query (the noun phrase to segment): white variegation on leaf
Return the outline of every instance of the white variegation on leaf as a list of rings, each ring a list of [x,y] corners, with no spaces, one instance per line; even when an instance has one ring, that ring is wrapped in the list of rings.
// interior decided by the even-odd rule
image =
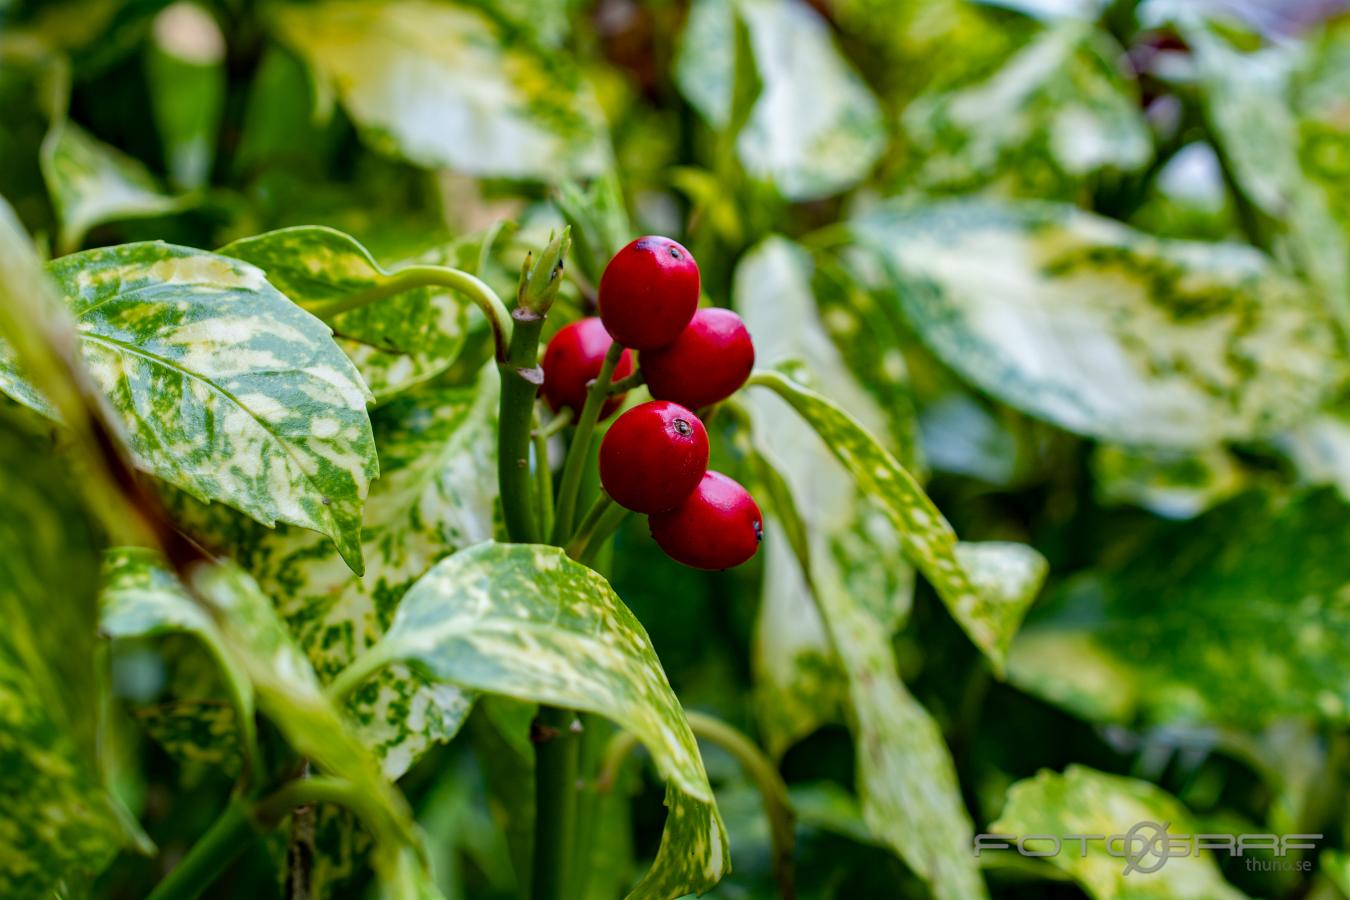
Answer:
[[[217,666],[233,707],[232,726],[227,733],[205,721],[199,732],[216,739],[233,739],[237,751],[250,764],[255,761],[254,695],[247,674],[227,649],[217,626],[208,613],[189,596],[156,552],[140,548],[115,548],[104,556],[99,630],[111,638],[131,638],[173,633],[189,634],[199,640]],[[198,747],[203,753],[221,753],[220,746]]]
[[[406,662],[436,678],[472,689],[589,712],[608,718],[643,741],[667,785],[668,823],[654,866],[629,897],[670,899],[711,888],[730,867],[726,835],[693,735],[643,627],[598,573],[569,559],[558,547],[485,543],[458,553],[437,565],[406,594],[385,637],[371,651],[364,664]]]
[[[1174,836],[1193,835],[1199,830],[1192,816],[1176,798],[1150,782],[1107,774],[1075,764],[1060,774],[1048,770],[1010,786],[1002,815],[989,826],[988,833],[1006,835],[1121,835],[1140,823],[1154,823],[1134,833],[1136,839],[1127,855],[1120,854],[1120,840],[1110,852],[1105,839],[1079,843],[1065,842],[1065,852],[1046,856],[1043,861],[1069,874],[1093,900],[1122,900],[1139,896],[1163,900],[1244,900],[1245,895],[1224,881],[1212,855],[1205,851],[1160,857],[1156,850],[1167,842],[1139,848],[1160,837],[1159,828]],[[1029,842],[1027,846],[1040,850],[1044,845]]]
[[[1001,401],[1074,432],[1129,445],[1196,447],[1270,434],[1314,411],[1346,373],[1333,324],[1314,294],[1280,274],[1269,259],[1248,246],[1160,240],[1073,207],[1039,203],[1002,203],[974,200],[920,206],[884,205],[852,221],[853,235],[885,260],[894,279],[895,296],[918,335],[948,366]]]
[[[467,335],[469,300],[443,287],[415,287],[385,296],[364,306],[334,315],[331,320],[338,344],[355,363],[373,394],[381,400],[445,371],[456,359]],[[236,241],[218,250],[220,254],[242,259],[261,268],[270,282],[299,305],[309,308],[359,295],[398,289],[397,269],[385,270],[357,240],[332,228],[300,225]],[[416,263],[446,262],[436,253]]]
[[[471,8],[422,0],[391,0],[377,4],[352,0],[324,0],[273,7],[271,18],[278,36],[310,64],[322,91],[334,92],[370,142],[419,165],[436,169],[448,168],[478,176],[553,179],[601,174],[611,163],[604,119],[588,83],[559,56],[548,60],[512,43],[488,16]]]
[[[880,107],[867,86],[836,48],[827,23],[802,0],[698,0],[692,5],[676,66],[676,80],[686,98],[714,128],[723,129],[732,124],[736,62],[736,17],[746,25],[753,60],[762,88],[736,141],[737,154],[751,175],[773,182],[786,198],[805,201],[840,192],[863,179],[884,150],[886,134]]]
[[[53,128],[42,145],[40,161],[44,179],[60,220],[59,246],[64,253],[77,249],[86,233],[95,226],[109,222],[162,215],[180,211],[195,201],[192,197],[169,195],[140,161],[96,139],[72,122],[60,122]]]
[[[270,526],[281,521],[316,530],[332,538],[353,570],[361,570],[360,534],[362,505],[379,466],[366,405],[371,397],[355,368],[333,342],[327,326],[291,302],[248,263],[207,252],[159,243],[139,243],[82,252],[54,260],[48,267],[76,317],[84,362],[124,426],[126,439],[138,466],[201,500],[223,502]],[[25,381],[0,346],[0,390],[50,416],[50,407]]]

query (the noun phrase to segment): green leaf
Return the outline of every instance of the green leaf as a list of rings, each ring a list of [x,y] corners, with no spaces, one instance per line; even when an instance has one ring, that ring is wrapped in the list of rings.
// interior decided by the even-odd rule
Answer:
[[[221,248],[218,253],[247,261],[263,270],[269,282],[295,302],[310,309],[358,295],[392,293],[362,307],[339,313],[330,319],[338,343],[356,365],[375,396],[382,399],[445,371],[456,360],[467,336],[469,303],[460,295],[441,287],[417,287],[403,291],[397,272],[383,269],[364,246],[349,236],[324,226],[295,226],[240,240]]]
[[[1345,504],[1333,491],[1324,490],[1287,498],[1253,492],[1184,525],[1165,530],[1131,556],[1067,582],[1041,607],[1015,643],[1010,663],[1010,677],[1016,685],[1094,721],[1221,724],[1255,727],[1289,716],[1343,724],[1350,719],[1350,593],[1344,564]],[[1233,535],[1261,536],[1259,540],[1234,542]]]
[[[667,827],[653,868],[629,896],[673,898],[714,886],[729,867],[726,837],[693,735],[642,626],[599,574],[571,560],[555,547],[484,543],[458,553],[436,566],[406,594],[384,639],[370,651],[376,661],[412,663],[435,677],[469,688],[589,712],[609,718],[644,742],[667,785]]]
[[[754,63],[762,88],[736,141],[736,152],[751,176],[773,182],[787,199],[806,200],[837,194],[865,178],[885,148],[886,135],[880,107],[863,81],[836,48],[827,23],[804,2],[767,0],[697,0],[691,8],[676,63],[675,78],[684,96],[715,129],[725,129],[734,125],[737,17],[746,26]]]
[[[1154,823],[1173,835],[1191,835],[1197,832],[1190,814],[1171,794],[1145,781],[1105,774],[1083,766],[1072,765],[1061,774],[1045,770],[1033,778],[1017,782],[1009,790],[1003,814],[989,828],[989,833],[1016,835],[1121,835],[1140,822]],[[1161,859],[1146,850],[1139,859],[1140,868],[1127,874],[1127,859],[1109,854],[1104,840],[1080,842],[1064,841],[1061,852],[1042,861],[1069,874],[1094,900],[1241,900],[1245,896],[1224,881],[1212,856],[1207,852]],[[1156,837],[1159,830],[1150,827],[1139,832],[1132,851],[1138,854],[1143,842]],[[1038,851],[1048,846],[1034,841],[1026,846]],[[1163,867],[1152,871],[1161,862]]]
[[[1152,140],[1133,88],[1118,67],[1122,49],[1091,24],[1075,20],[1049,29],[987,78],[971,85],[921,96],[906,109],[902,124],[917,156],[910,173],[917,189],[956,192],[992,187],[1002,192],[1041,197],[1076,198],[1086,177],[1101,170],[1134,171],[1151,160]]]
[[[135,707],[131,711],[135,719],[151,738],[172,757],[182,763],[209,766],[232,778],[240,775],[242,759],[238,726],[241,720],[232,704],[209,700],[176,700],[142,707]]]
[[[61,224],[58,244],[64,253],[78,248],[87,232],[96,225],[119,220],[157,216],[182,210],[192,202],[191,198],[173,196],[165,192],[151,173],[137,160],[94,138],[73,122],[63,122],[56,125],[43,144],[41,154],[42,172]]]
[[[105,554],[99,629],[110,638],[126,638],[175,633],[189,634],[199,640],[218,667],[233,707],[228,736],[233,739],[246,762],[256,762],[253,689],[246,673],[230,654],[214,621],[184,590],[176,578],[165,568],[162,558],[155,552],[139,548],[116,548]],[[217,714],[194,730],[218,737],[224,732],[221,717]]]
[[[1166,518],[1179,519],[1193,518],[1241,491],[1247,482],[1246,474],[1232,455],[1222,447],[1201,448],[1195,451],[1156,450],[1100,444],[1093,448],[1090,464],[1094,485],[1099,501],[1105,504],[1133,504]]]
[[[332,342],[326,326],[284,298],[252,265],[202,251],[156,243],[141,243],[88,251],[55,260],[48,266],[76,316],[86,365],[124,424],[127,442],[139,466],[201,500],[223,502],[270,526],[279,520],[313,529],[332,538],[353,570],[361,570],[360,531],[361,506],[379,466],[365,404],[370,396],[354,367]],[[42,413],[52,414],[0,350],[0,390]]]
[[[607,131],[598,104],[579,73],[557,58],[549,60],[512,45],[500,27],[476,10],[411,0],[378,3],[328,0],[274,7],[271,19],[278,37],[307,60],[323,90],[334,91],[371,145],[428,168],[448,168],[477,176],[547,179],[600,174],[610,164]]]
[[[954,531],[911,475],[856,420],[832,402],[777,372],[761,372],[752,377],[752,383],[770,387],[813,428],[837,459],[843,463],[865,495],[875,499],[901,533],[906,558],[928,579],[962,628],[1001,674],[1011,640],[1049,570],[1042,555],[1027,545],[1000,542],[958,543]]]
[[[99,689],[95,670],[98,551],[94,528],[74,493],[74,476],[54,460],[49,442],[32,442],[0,424],[0,613],[5,625],[0,630],[0,806],[6,811],[0,829],[0,894],[12,897],[47,897],[63,880],[72,885],[93,878],[138,832],[119,810],[101,782],[96,755]]]
[[[853,222],[852,232],[891,267],[897,300],[920,337],[947,365],[997,399],[1074,432],[1125,444],[1197,448],[1270,433],[1314,410],[1344,373],[1333,327],[1314,296],[1277,273],[1267,258],[1246,246],[1156,240],[1109,220],[1067,207],[1047,204],[955,201],[929,206],[884,206]]]
[[[170,5],[156,16],[151,32],[152,40],[146,56],[147,84],[156,126],[163,146],[169,173],[173,182],[183,188],[200,188],[208,182],[215,153],[227,84],[224,62],[225,42],[219,26],[206,10],[193,3],[179,2]]]

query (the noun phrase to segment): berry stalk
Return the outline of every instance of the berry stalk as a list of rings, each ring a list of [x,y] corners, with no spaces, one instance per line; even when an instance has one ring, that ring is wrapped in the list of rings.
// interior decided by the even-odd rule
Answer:
[[[558,500],[551,542],[562,547],[570,536],[576,512],[576,505],[587,456],[594,429],[607,396],[613,373],[625,348],[615,340],[606,353],[600,372],[588,389],[586,400],[576,425],[576,429],[565,460],[563,474],[559,485]]]

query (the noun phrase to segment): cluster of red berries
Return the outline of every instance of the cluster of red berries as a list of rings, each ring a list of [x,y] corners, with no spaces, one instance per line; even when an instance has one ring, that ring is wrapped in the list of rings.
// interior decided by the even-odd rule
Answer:
[[[620,250],[606,267],[598,287],[599,318],[585,318],[561,329],[548,345],[543,360],[545,397],[555,411],[568,406],[578,414],[584,405],[588,383],[598,377],[605,356],[615,340],[625,348],[612,376],[616,381],[633,374],[632,350],[640,350],[640,370],[653,399],[629,410],[617,419],[602,440],[599,459],[601,483],[611,498],[625,508],[648,515],[651,534],[661,548],[676,561],[696,568],[716,570],[737,566],[755,555],[762,535],[762,515],[750,494],[730,477],[708,469],[709,443],[706,429],[695,412],[727,398],[744,384],[754,365],[754,346],[740,317],[728,309],[698,307],[701,275],[693,257],[681,244],[664,237],[645,236]],[[610,416],[621,404],[622,394],[607,399],[600,418]]]

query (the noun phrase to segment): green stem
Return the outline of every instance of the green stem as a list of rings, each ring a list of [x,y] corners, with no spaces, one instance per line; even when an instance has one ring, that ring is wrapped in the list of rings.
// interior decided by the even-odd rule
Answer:
[[[537,511],[540,534],[552,532],[553,492],[552,473],[549,461],[549,437],[542,427],[535,427],[531,434],[534,449]]]
[[[611,382],[607,390],[609,395],[614,395],[621,394],[629,390],[637,388],[645,383],[645,376],[640,369],[621,379]]]
[[[559,487],[557,508],[552,536],[552,543],[562,546],[570,536],[574,519],[578,494],[593,432],[608,393],[607,388],[624,349],[618,342],[613,342],[607,352],[597,377],[589,386],[586,400],[577,422],[577,427],[567,454]]]
[[[308,311],[328,322],[337,315],[407,291],[422,287],[444,287],[465,295],[477,305],[487,319],[493,331],[497,360],[504,361],[512,332],[511,317],[504,303],[492,288],[476,276],[450,267],[427,265],[418,265],[404,268],[388,276],[378,284],[341,298],[307,306]]]
[[[536,430],[538,436],[550,438],[562,431],[568,425],[572,423],[573,412],[570,407],[565,407],[546,423]]]
[[[360,655],[338,673],[326,688],[326,692],[330,700],[336,704],[342,704],[364,683],[373,675],[391,662],[379,651],[379,644]]]
[[[596,779],[597,789],[603,793],[611,791],[627,758],[641,744],[636,736],[626,731],[619,731],[614,734],[605,750],[599,774]]]
[[[534,900],[566,900],[572,881],[574,827],[578,795],[576,779],[581,736],[571,728],[577,717],[572,712],[551,707],[541,707],[532,728],[532,736],[535,746],[535,781],[536,803],[530,897]]]
[[[353,811],[365,811],[370,804],[364,795],[349,781],[338,778],[319,776],[299,779],[288,782],[272,794],[258,802],[253,811],[255,819],[264,827],[274,827],[295,809],[320,803],[340,805]]]
[[[500,364],[501,386],[498,432],[498,471],[502,510],[509,540],[519,543],[537,543],[541,540],[531,495],[529,451],[535,401],[543,376],[537,364],[538,346],[545,315],[520,307],[512,315],[515,322],[506,360]]]
[[[575,559],[579,559],[582,551],[587,545],[593,532],[607,511],[614,505],[612,499],[602,489],[600,494],[587,512],[578,526],[575,535],[566,547],[567,554]]]
[[[776,768],[746,735],[721,720],[702,713],[687,711],[686,717],[695,736],[719,746],[731,755],[760,792],[766,816],[769,822],[773,849],[775,878],[781,899],[790,900],[795,895],[792,860],[795,837],[795,817],[791,807],[786,786]]]
[[[569,545],[567,552],[580,563],[590,566],[599,551],[628,515],[629,511],[611,502],[605,506],[601,514],[586,535],[579,534]]]
[[[239,854],[259,835],[247,803],[239,798],[232,798],[228,806],[182,860],[155,888],[148,896],[147,900],[193,900],[209,887]]]

